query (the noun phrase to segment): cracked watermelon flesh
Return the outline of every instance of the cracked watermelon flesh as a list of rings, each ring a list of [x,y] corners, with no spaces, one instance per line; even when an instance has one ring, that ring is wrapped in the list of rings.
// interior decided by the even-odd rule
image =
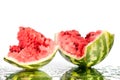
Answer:
[[[90,32],[84,37],[82,37],[80,33],[76,30],[69,30],[67,31],[62,31],[57,34],[56,35],[56,41],[59,46],[59,50],[61,54],[64,58],[70,62],[72,62],[74,64],[81,66],[90,67],[102,61],[107,55],[111,49],[114,41],[114,34],[109,33],[111,32],[100,30],[95,31],[97,32]]]
[[[105,78],[100,72],[93,68],[82,68],[76,67],[74,68],[73,68],[68,71],[67,71],[62,75],[61,80],[105,80]]]
[[[29,27],[21,27],[20,26],[19,31],[17,36],[18,42],[19,40],[18,45],[14,45],[10,46],[8,54],[4,59],[6,61],[12,64],[14,64],[20,67],[27,69],[38,69],[38,68],[43,66],[47,64],[51,61],[55,54],[57,50],[56,46],[54,40],[53,42],[50,38],[46,38],[42,33],[38,32],[33,29]]]

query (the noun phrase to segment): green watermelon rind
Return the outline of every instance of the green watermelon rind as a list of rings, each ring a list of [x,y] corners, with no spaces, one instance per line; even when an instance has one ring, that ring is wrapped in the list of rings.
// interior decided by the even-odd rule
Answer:
[[[20,71],[9,75],[6,79],[7,80],[22,80],[20,79],[24,80],[22,79],[27,80],[34,80],[32,79],[37,80],[45,80],[43,79],[48,80],[52,80],[52,77],[50,76],[46,73],[40,70],[29,71],[23,70],[24,71]]]
[[[77,67],[79,68],[73,68],[65,72],[62,76],[60,80],[103,80],[106,78],[101,74],[103,73],[101,73],[97,70],[93,68],[84,68],[86,69],[81,68]]]
[[[47,64],[52,60],[56,53],[58,49],[58,47],[56,46],[52,54],[51,54],[45,58],[41,59],[40,60],[27,63],[22,63],[11,57],[6,56],[5,58],[4,56],[4,60],[9,63],[17,66],[21,68],[23,68],[27,70],[33,70],[31,69],[35,70],[41,67],[42,67]]]
[[[97,37],[94,41],[90,42],[85,48],[85,54],[81,57],[77,58],[75,55],[71,55],[69,54],[65,51],[59,46],[59,51],[62,56],[68,61],[73,63],[74,64],[81,66],[91,67],[92,66],[99,63],[100,62],[104,59],[105,59],[105,58],[108,54],[112,47],[114,42],[114,34],[112,34],[106,31],[102,31],[100,35],[98,36]],[[91,50],[91,48],[93,48],[94,46],[94,50]],[[95,54],[93,54],[94,51]],[[98,45],[99,43],[99,47]],[[96,48],[98,49],[95,49]]]

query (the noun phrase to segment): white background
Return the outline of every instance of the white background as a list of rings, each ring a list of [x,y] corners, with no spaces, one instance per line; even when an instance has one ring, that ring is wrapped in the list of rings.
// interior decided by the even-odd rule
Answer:
[[[62,30],[75,29],[77,29],[83,36],[90,31],[101,30],[107,30],[112,33],[115,34],[115,41],[113,46],[109,54],[105,60],[101,63],[98,65],[113,65],[117,66],[120,65],[119,60],[120,62],[120,28],[119,30],[120,24],[120,4],[119,0],[40,0],[18,0],[20,1],[14,0],[1,0],[0,3],[0,62],[1,60],[3,65],[5,63],[2,58],[6,55],[7,55],[9,48],[10,45],[17,44],[18,42],[16,36],[17,38],[17,33],[20,25],[21,26],[28,27],[28,26],[42,33],[47,37],[54,39],[54,34]],[[55,59],[63,59],[59,56],[57,55],[54,57],[59,57]]]

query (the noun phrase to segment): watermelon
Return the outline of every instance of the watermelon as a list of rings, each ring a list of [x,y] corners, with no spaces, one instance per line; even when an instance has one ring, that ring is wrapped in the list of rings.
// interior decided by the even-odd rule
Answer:
[[[52,80],[52,77],[50,76],[46,73],[42,71],[38,70],[30,71],[24,70],[19,72],[18,72],[10,74],[10,75],[6,77],[6,80]]]
[[[93,68],[87,68],[83,67],[85,68],[81,67],[83,68],[77,67],[75,67],[73,68],[68,71],[67,71],[62,75],[61,80],[105,80],[105,77],[97,70]]]
[[[114,39],[114,34],[111,34],[110,32],[103,30],[99,30],[91,32],[90,32],[84,37],[82,37],[80,33],[78,32],[80,31],[74,30],[68,30],[66,31],[62,31],[56,34],[55,38],[56,42],[57,43],[59,47],[59,51],[62,56],[68,61],[74,64],[79,66],[90,67],[95,65],[99,63],[103,60],[104,60],[107,55],[110,51],[113,45]]]
[[[17,36],[18,41],[18,45],[14,45],[10,46],[9,50],[8,55],[4,57],[4,60],[19,67],[26,69],[38,69],[38,68],[43,66],[49,63],[53,58],[54,57],[57,50],[56,44],[55,43],[52,39],[48,38],[45,37],[42,33],[38,32],[33,29],[29,27],[19,27],[19,30]]]

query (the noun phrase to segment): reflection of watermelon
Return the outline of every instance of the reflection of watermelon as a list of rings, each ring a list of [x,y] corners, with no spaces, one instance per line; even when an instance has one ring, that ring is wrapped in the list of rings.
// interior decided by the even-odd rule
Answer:
[[[52,80],[52,78],[46,73],[42,71],[38,71],[36,70],[34,71],[22,71],[15,73],[12,74],[7,77],[6,80]]]
[[[82,68],[76,67],[78,68],[73,68],[68,71],[62,75],[61,80],[104,80],[104,78],[101,73],[96,70],[97,69],[89,68]]]
[[[30,69],[36,69],[43,66],[44,65],[50,62],[54,56],[57,50],[57,48],[54,42],[55,41],[50,40],[52,39],[47,38],[42,34],[29,27],[20,27],[19,30],[18,35],[17,37],[19,41],[18,45],[16,45],[10,46],[9,52],[7,56],[3,59],[8,62],[16,65],[23,68]]]
[[[99,30],[95,32],[92,32],[88,33],[86,37],[84,38],[80,35],[78,31],[74,30],[71,30],[67,31],[63,31],[59,32],[56,36],[56,41],[59,46],[59,50],[63,57],[67,60],[77,65],[82,66],[90,67],[102,61],[106,56],[109,52],[112,47],[114,40],[114,35],[106,31]]]

